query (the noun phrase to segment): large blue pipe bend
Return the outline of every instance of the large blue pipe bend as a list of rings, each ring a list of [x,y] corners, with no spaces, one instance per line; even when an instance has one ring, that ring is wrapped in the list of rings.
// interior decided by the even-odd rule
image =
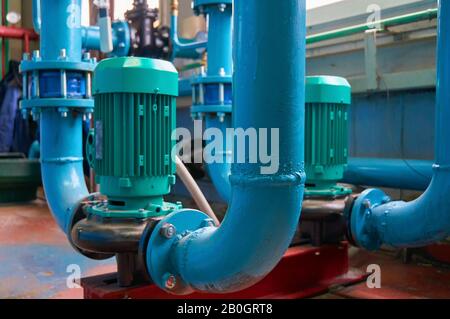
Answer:
[[[305,0],[280,1],[276,0],[235,0],[234,55],[235,60],[234,89],[234,127],[246,128],[279,128],[280,138],[280,169],[276,175],[261,175],[260,170],[262,163],[250,164],[233,164],[231,180],[233,191],[229,209],[220,228],[208,227],[178,237],[162,254],[150,244],[161,242],[151,238],[147,252],[148,267],[153,278],[160,287],[166,289],[159,276],[165,272],[174,274],[190,287],[204,292],[226,293],[244,289],[256,283],[274,268],[290,245],[299,221],[305,181],[304,164],[304,112],[306,11]],[[151,268],[153,262],[161,266],[160,260],[168,260],[162,269]],[[175,220],[174,216],[169,216],[159,224]],[[186,212],[174,213],[181,218]],[[277,43],[277,49],[273,50],[273,43]]]
[[[381,190],[368,190],[357,200],[351,213],[350,225],[351,233],[355,242],[361,246],[371,250],[378,249],[383,243],[396,247],[411,247],[422,246],[440,241],[449,236],[450,232],[450,130],[450,118],[450,0],[439,0],[438,33],[438,45],[437,54],[438,58],[437,75],[436,136],[435,148],[436,160],[433,179],[426,192],[418,199],[409,203],[401,202],[390,202]]]

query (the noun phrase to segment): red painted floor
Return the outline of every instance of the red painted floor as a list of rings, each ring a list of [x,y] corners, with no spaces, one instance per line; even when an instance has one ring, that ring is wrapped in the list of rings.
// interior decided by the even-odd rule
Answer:
[[[0,207],[0,298],[83,298],[83,289],[68,289],[66,283],[68,275],[67,267],[74,264],[80,266],[82,278],[116,271],[114,259],[103,262],[92,261],[74,252],[64,235],[57,227],[44,201],[39,200],[26,205],[4,205]],[[450,267],[435,267],[423,262],[415,262],[405,265],[394,253],[369,253],[361,251],[353,255],[350,261],[350,266],[365,272],[369,264],[380,264],[382,275],[382,289],[368,289],[365,283],[344,287],[332,287],[332,292],[319,298],[450,298]]]

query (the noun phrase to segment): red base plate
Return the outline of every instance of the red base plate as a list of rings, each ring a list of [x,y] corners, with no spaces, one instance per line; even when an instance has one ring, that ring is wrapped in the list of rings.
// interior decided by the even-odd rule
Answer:
[[[256,285],[243,291],[231,294],[221,295],[197,293],[187,296],[182,296],[183,299],[294,299],[310,297],[328,292],[332,287],[349,285],[365,279],[366,275],[357,270],[349,270],[348,255],[348,246],[346,242],[339,245],[334,245],[315,248],[307,246],[294,247],[289,249],[279,264],[269,275]],[[175,299],[181,297],[169,294],[161,290],[156,285],[147,285],[124,288],[117,286],[116,274],[107,274],[83,279],[82,284],[84,291],[84,299],[121,299],[125,298],[140,299]]]

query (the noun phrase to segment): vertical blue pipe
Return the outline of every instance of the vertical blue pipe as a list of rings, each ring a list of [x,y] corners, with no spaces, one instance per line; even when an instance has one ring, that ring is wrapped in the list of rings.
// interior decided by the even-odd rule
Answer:
[[[305,0],[291,1],[267,0],[235,0],[234,60],[235,64],[234,83],[234,126],[242,128],[278,128],[280,136],[280,170],[274,175],[262,175],[260,171],[262,163],[247,163],[233,164],[231,180],[233,193],[228,212],[220,228],[203,228],[182,238],[171,248],[173,273],[181,278],[187,284],[197,290],[219,293],[234,292],[248,287],[259,281],[275,267],[289,246],[298,225],[304,188],[304,114],[306,10]],[[272,48],[276,41],[277,49]]]
[[[82,50],[81,27],[81,0],[62,0],[58,1],[46,0],[41,0],[41,32],[40,47],[42,60],[58,60],[61,50],[65,48],[67,56],[67,60],[72,61],[81,61]]]
[[[221,8],[217,5],[211,5],[206,10],[208,18],[208,42],[207,46],[208,54],[208,58],[207,75],[212,77],[223,76],[231,76],[233,71],[232,50],[232,30],[233,24],[231,4]],[[212,181],[221,198],[229,203],[231,196],[231,186],[229,178],[231,174],[232,149],[224,149],[223,154],[223,163],[214,163],[206,165],[208,174]],[[227,145],[226,141],[233,137],[226,133],[227,128],[231,128],[231,113],[227,113],[223,116],[223,120],[221,123],[216,115],[206,117],[205,129],[215,128],[220,129],[225,139],[222,144]]]
[[[59,225],[67,234],[69,221],[74,207],[79,201],[88,196],[88,192],[85,184],[82,163],[83,159],[82,144],[82,114],[70,112],[67,117],[63,118],[56,108],[43,108],[41,114],[41,161],[43,182],[48,203],[53,214]],[[43,61],[54,61],[59,59],[61,49],[66,49],[67,59],[76,62],[81,61],[82,50],[81,45],[81,0],[41,0],[41,12],[42,16],[41,33],[41,52]]]
[[[228,203],[231,198],[231,193],[232,189],[230,181],[231,169],[231,165],[233,158],[233,154],[232,149],[227,148],[227,142],[233,138],[233,134],[228,133],[226,128],[231,128],[231,114],[227,114],[222,122],[215,116],[207,116],[205,122],[205,128],[215,128],[221,131],[224,138],[223,142],[224,149],[221,154],[211,154],[221,158],[221,163],[210,163],[206,165],[207,172],[215,187],[220,197]]]
[[[377,249],[383,244],[398,247],[409,247],[424,246],[445,239],[450,233],[450,124],[450,67],[450,0],[439,0],[437,64],[437,94],[436,117],[436,163],[433,168],[434,174],[431,184],[423,195],[418,199],[409,203],[401,202],[389,202],[389,198],[380,190],[373,189],[365,191],[356,201],[352,210],[350,218],[350,231],[354,241],[359,245],[371,250]]]
[[[208,76],[218,76],[222,68],[225,73],[223,74],[228,76],[232,75],[232,9],[231,5],[226,6],[221,12],[218,5],[212,5],[207,8],[208,22],[208,41],[207,45],[208,59],[208,67],[207,72]]]

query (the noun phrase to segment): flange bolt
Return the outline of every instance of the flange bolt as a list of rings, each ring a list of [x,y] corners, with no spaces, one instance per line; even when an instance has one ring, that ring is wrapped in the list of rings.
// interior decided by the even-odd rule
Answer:
[[[174,225],[166,223],[166,224],[163,225],[160,230],[160,234],[164,237],[168,239],[170,239],[174,237],[176,233],[176,229]]]

